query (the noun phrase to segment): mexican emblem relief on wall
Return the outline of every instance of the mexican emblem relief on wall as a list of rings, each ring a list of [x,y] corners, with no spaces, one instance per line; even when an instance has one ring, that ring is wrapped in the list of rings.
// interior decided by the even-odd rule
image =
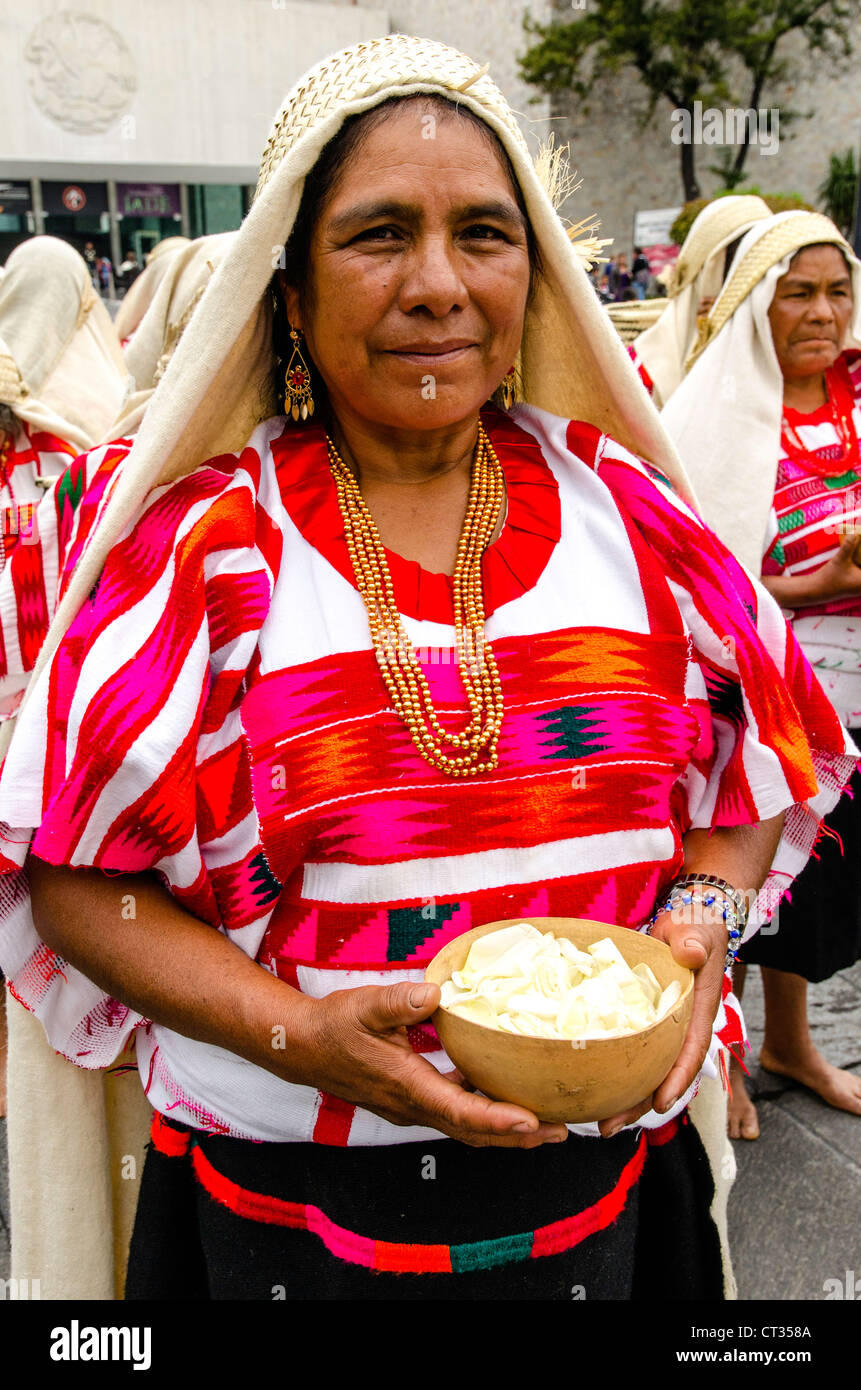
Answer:
[[[95,16],[77,11],[60,11],[41,20],[33,30],[24,48],[30,92],[39,110],[63,129],[73,133],[100,134],[108,130],[129,107],[137,86],[135,67],[131,52],[120,34],[106,22]]]

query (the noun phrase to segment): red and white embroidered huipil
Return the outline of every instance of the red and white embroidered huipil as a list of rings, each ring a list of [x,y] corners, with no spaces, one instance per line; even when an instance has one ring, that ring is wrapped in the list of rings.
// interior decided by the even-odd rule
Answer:
[[[788,808],[786,830],[761,902],[768,911],[809,855],[821,815],[833,804],[853,765],[842,730],[774,604],[653,471],[594,428],[519,406],[511,416],[488,408],[483,417],[507,479],[507,518],[483,565],[487,633],[499,666],[505,705],[497,770],[466,780],[448,779],[419,757],[387,698],[351,568],[321,425],[270,420],[257,429],[247,447],[150,494],[138,518],[110,554],[98,583],[27,702],[1,777],[0,960],[18,996],[41,1017],[55,1048],[85,1067],[107,1066],[135,1028],[140,1072],[154,1107],[181,1122],[252,1138],[352,1144],[408,1143],[436,1132],[397,1126],[310,1088],[289,1084],[232,1054],[144,1021],[53,955],[32,927],[21,863],[33,828],[32,852],[50,862],[132,872],[157,869],[178,901],[288,983],[318,998],[336,988],[422,978],[425,964],[447,940],[481,922],[530,915],[573,915],[638,927],[683,864],[682,837],[689,828],[750,823]],[[451,580],[389,554],[395,594],[443,724],[453,728],[466,709],[455,662]],[[72,566],[124,448],[95,450],[83,469],[92,484],[67,541],[66,568]],[[727,985],[707,1066],[713,1073],[720,1042],[742,1044],[742,1028]],[[439,1068],[449,1067],[431,1027],[420,1027],[412,1044]]]

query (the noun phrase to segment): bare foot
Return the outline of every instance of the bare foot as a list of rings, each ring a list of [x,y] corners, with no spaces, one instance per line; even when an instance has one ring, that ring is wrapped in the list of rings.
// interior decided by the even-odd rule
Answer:
[[[804,1051],[793,1057],[781,1057],[763,1046],[760,1055],[761,1065],[767,1070],[792,1079],[816,1093],[830,1105],[861,1116],[861,1078],[828,1062],[812,1044]]]
[[[738,1061],[733,1056],[730,1061],[729,1072],[731,1094],[728,1104],[728,1120],[727,1131],[730,1139],[740,1139],[753,1140],[759,1137],[760,1132],[756,1108],[745,1087],[745,1075]]]

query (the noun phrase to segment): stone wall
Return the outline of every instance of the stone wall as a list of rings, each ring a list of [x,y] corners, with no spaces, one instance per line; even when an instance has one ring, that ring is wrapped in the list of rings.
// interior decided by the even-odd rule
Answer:
[[[662,99],[652,120],[644,128],[635,114],[643,105],[643,89],[631,74],[622,74],[582,106],[569,96],[553,97],[551,109],[564,138],[570,142],[572,163],[580,172],[585,184],[577,198],[585,198],[601,217],[602,233],[616,238],[615,249],[631,254],[634,216],[636,210],[680,205],[685,200],[680,170],[680,147],[671,142],[672,107]],[[744,182],[768,192],[796,192],[818,207],[817,191],[827,174],[829,154],[861,149],[861,20],[855,28],[855,52],[846,65],[835,66],[809,54],[797,39],[788,41],[784,55],[799,57],[798,81],[767,90],[762,105],[778,112],[779,140],[775,154],[767,155],[751,147],[744,168]],[[722,181],[707,169],[721,158],[722,147],[699,145],[696,150],[697,174],[704,197],[722,187]],[[809,118],[780,124],[781,108],[813,113]],[[557,0],[557,14],[571,13]]]

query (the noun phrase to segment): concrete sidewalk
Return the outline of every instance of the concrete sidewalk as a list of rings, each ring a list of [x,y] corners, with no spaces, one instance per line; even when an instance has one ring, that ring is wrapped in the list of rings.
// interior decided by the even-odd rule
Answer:
[[[824,1300],[826,1279],[845,1281],[848,1270],[861,1278],[861,1118],[833,1110],[801,1088],[755,1066],[762,1035],[762,999],[759,971],[749,970],[744,1005],[753,1051],[750,1063],[762,1134],[756,1142],[737,1141],[734,1146],[740,1170],[729,1205],[730,1238],[740,1298],[756,1300]],[[861,963],[809,991],[809,1013],[814,1039],[830,1060],[861,1073]],[[9,1275],[5,1121],[0,1121],[0,1279]]]
[[[729,1234],[740,1298],[755,1300],[824,1300],[826,1279],[838,1279],[844,1285],[848,1270],[861,1277],[861,1117],[832,1109],[810,1092],[757,1066],[762,1037],[763,1009],[760,971],[749,969],[743,1004],[752,1050],[748,1064],[762,1132],[758,1140],[733,1142],[739,1170],[729,1202]],[[829,1060],[861,1075],[861,962],[810,990],[808,1013],[814,1042]]]

